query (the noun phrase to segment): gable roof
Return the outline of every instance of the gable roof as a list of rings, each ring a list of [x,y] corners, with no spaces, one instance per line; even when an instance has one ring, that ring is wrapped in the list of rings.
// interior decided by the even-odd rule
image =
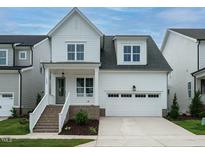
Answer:
[[[154,71],[172,71],[172,69],[169,65],[165,59],[157,46],[151,37],[146,35],[144,36],[142,36],[147,38],[147,65],[117,65],[117,60],[114,44],[114,40],[113,40],[115,36],[104,36],[104,47],[101,52],[101,65],[100,69],[107,70],[128,70],[141,71],[145,70]]]
[[[49,31],[48,35],[51,36],[64,22],[70,18],[72,14],[76,13],[80,15],[94,30],[101,36],[103,36],[103,34],[90,20],[76,7],[74,7],[63,19],[59,22],[58,23],[54,28]]]
[[[21,45],[26,46],[32,46],[38,43],[48,37],[45,35],[0,35],[0,44],[16,44],[14,43],[18,44],[19,47]]]
[[[205,40],[205,29],[187,29],[189,28],[181,29],[174,28],[170,29],[170,30],[181,34],[192,38],[198,40]]]

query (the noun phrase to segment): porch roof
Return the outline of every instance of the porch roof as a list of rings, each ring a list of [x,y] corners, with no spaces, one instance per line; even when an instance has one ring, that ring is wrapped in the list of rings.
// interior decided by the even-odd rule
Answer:
[[[91,68],[100,67],[101,65],[101,63],[97,62],[42,62],[43,66],[53,68],[65,68],[63,69],[68,68],[68,69],[71,68],[79,68],[77,67],[84,68]]]
[[[195,77],[203,75],[205,76],[205,67],[203,68],[198,70],[192,73],[190,74]]]

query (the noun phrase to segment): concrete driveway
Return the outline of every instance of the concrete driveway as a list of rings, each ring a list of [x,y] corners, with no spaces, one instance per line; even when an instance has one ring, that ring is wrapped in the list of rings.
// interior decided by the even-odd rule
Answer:
[[[163,118],[157,117],[104,117],[100,119],[99,134],[96,141],[91,143],[90,146],[205,146],[205,136],[195,135],[182,128]]]

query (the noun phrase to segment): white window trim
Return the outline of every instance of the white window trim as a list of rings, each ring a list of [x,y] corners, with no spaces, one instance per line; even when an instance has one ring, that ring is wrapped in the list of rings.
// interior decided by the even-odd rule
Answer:
[[[27,60],[27,51],[19,51],[19,60]],[[25,54],[25,58],[22,58],[21,55],[23,52]]]
[[[126,63],[140,63],[141,61],[141,45],[137,44],[124,44],[122,45],[123,51],[123,62]],[[130,53],[124,53],[124,46],[131,46],[131,54],[130,52],[131,56],[131,61],[126,61],[124,60],[124,56],[125,54],[129,54]],[[133,53],[133,46],[139,46],[140,48],[140,53]],[[140,56],[140,60],[138,61],[133,61],[133,55],[139,55]]]
[[[82,97],[93,98],[94,96],[94,87],[95,89],[94,81],[94,77],[92,76],[85,76],[87,77],[83,76],[77,76],[76,78],[75,76],[75,80],[76,84],[75,82],[76,97],[80,97],[78,98]],[[77,93],[77,87],[78,89],[77,84],[77,79],[79,78],[83,78],[84,80],[84,88],[83,86],[84,90],[83,96],[78,96]],[[93,80],[93,87],[86,87],[86,78],[92,78]],[[93,95],[91,96],[87,96],[86,92],[86,88],[93,88]]]
[[[0,65],[1,66],[8,66],[8,49],[0,49],[0,51],[6,51],[6,64],[5,65],[1,64]]]
[[[67,61],[72,61],[70,62],[75,61],[85,61],[85,42],[66,42],[66,51]],[[77,60],[77,45],[79,44],[83,44],[84,46],[84,51],[80,53],[82,53],[84,54],[83,60]],[[70,45],[74,44],[75,45],[74,56],[74,60],[68,60],[68,47],[69,43]]]

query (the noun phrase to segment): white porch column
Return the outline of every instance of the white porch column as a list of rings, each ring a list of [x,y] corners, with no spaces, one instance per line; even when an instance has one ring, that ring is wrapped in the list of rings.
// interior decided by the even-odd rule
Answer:
[[[99,94],[98,96],[99,92],[99,68],[95,68],[95,72],[94,83],[94,89],[95,101],[95,105],[99,105]]]
[[[45,95],[48,94],[49,94],[49,71],[50,73],[49,68],[46,68],[45,71]]]

